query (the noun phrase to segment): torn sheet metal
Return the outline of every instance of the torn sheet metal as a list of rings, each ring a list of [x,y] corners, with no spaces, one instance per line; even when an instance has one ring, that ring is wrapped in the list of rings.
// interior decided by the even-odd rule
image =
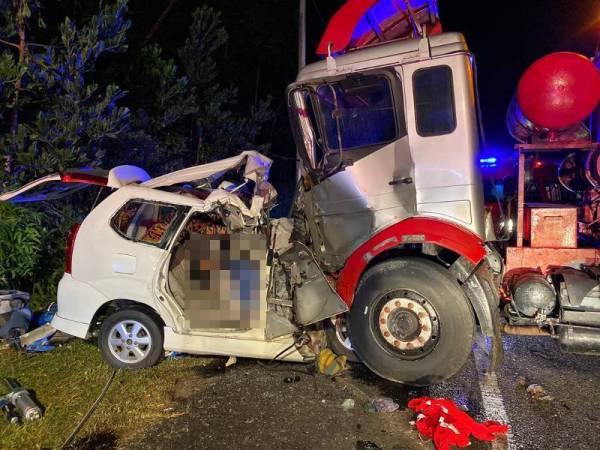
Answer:
[[[229,170],[245,166],[244,173],[244,177],[255,182],[268,179],[268,174],[273,161],[256,151],[248,150],[236,156],[207,164],[186,168],[175,172],[169,173],[142,183],[143,186],[154,188],[184,183],[191,183],[195,181],[202,180],[212,176],[218,176]]]

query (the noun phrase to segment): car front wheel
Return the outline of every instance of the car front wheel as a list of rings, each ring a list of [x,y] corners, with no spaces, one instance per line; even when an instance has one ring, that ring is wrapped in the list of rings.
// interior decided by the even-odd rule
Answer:
[[[157,363],[163,355],[163,331],[156,319],[144,311],[136,309],[123,309],[115,312],[106,318],[102,323],[98,337],[98,343],[102,354],[107,363],[115,368],[139,369],[149,367]]]

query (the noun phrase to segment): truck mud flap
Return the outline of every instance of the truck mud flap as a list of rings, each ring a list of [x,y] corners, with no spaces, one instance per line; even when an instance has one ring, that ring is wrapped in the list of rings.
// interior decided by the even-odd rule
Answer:
[[[489,356],[489,364],[488,371],[493,372],[502,364],[504,353],[501,333],[499,303],[499,299],[498,292],[495,285],[492,272],[486,260],[476,267],[464,257],[459,257],[451,266],[449,270],[457,279],[461,285],[474,310],[483,335],[491,338],[492,344]],[[471,274],[474,268],[475,272]]]

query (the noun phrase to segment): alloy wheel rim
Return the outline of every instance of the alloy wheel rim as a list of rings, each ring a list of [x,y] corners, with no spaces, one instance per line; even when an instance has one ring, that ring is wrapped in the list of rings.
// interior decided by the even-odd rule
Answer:
[[[151,336],[147,328],[140,322],[133,320],[126,320],[116,323],[111,329],[108,336],[108,345],[112,355],[117,359],[122,362],[130,364],[138,363],[146,358],[152,349],[152,341]]]

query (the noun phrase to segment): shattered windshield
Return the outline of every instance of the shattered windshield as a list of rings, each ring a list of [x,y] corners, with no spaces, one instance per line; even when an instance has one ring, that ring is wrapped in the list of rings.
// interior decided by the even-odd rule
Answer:
[[[397,134],[396,120],[392,95],[389,81],[385,76],[378,75],[374,76],[365,76],[322,85],[317,89],[317,98],[322,116],[327,147],[331,149],[350,149],[386,143],[395,139]]]

